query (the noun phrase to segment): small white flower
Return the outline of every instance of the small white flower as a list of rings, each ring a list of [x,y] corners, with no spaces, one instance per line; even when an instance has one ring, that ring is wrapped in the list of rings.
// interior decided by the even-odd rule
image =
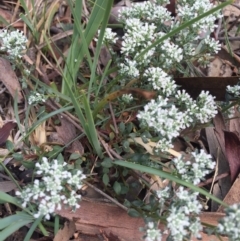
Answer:
[[[119,66],[119,72],[120,74],[130,76],[128,77],[138,78],[140,73],[139,72],[138,68],[137,67],[137,62],[133,60],[130,60],[126,59],[125,63],[120,63]]]
[[[146,226],[145,237],[144,236],[144,241],[160,241],[162,240],[162,236],[161,231],[157,228],[156,228],[154,223],[152,222],[148,222]]]
[[[102,43],[106,45],[113,44],[115,44],[118,38],[117,39],[117,34],[114,32],[113,32],[111,28],[106,28],[105,31],[103,39],[103,42]],[[98,30],[98,37],[100,33],[100,30]],[[96,37],[95,41],[97,42],[98,40]]]
[[[226,90],[227,90],[228,93],[232,94],[236,97],[238,97],[240,94],[240,85],[230,86],[228,85]]]
[[[152,84],[153,88],[153,89],[158,90],[162,93],[167,97],[171,95],[175,94],[175,93],[177,86],[170,76],[160,68],[158,67],[151,67],[147,69],[146,69],[143,75],[143,76],[147,78],[147,82],[148,81]]]
[[[61,210],[62,206],[61,204],[62,202],[75,209],[80,208],[79,202],[81,199],[81,195],[77,195],[76,192],[78,189],[82,188],[82,180],[86,178],[80,169],[74,174],[68,171],[62,169],[68,164],[65,162],[62,163],[57,160],[54,160],[50,163],[47,158],[43,157],[41,163],[36,164],[37,173],[39,173],[43,176],[41,180],[35,179],[33,185],[30,185],[21,192],[17,191],[17,195],[20,196],[23,201],[22,207],[26,207],[31,201],[36,203],[39,199],[38,210],[34,215],[35,219],[43,215],[46,219],[50,219],[50,215],[54,213],[56,209]],[[72,190],[69,197],[68,195],[69,191],[66,187],[66,185]]]
[[[178,158],[173,159],[173,162],[176,168],[176,169],[181,176],[183,180],[190,182],[191,182],[195,185],[199,184],[204,178],[207,174],[211,173],[215,166],[215,162],[212,161],[212,159],[211,155],[207,154],[202,150],[201,149],[200,153],[191,152],[192,158],[192,162],[188,161],[185,161],[182,156],[176,157]]]
[[[133,99],[133,98],[132,94],[123,94],[122,96],[122,100],[126,103],[130,103]]]
[[[24,35],[22,31],[17,30],[10,32],[9,32],[5,29],[0,32],[0,40],[1,38],[2,45],[0,48],[0,50],[7,51],[8,55],[9,53],[9,58],[12,59],[21,58],[23,55],[23,50],[27,49],[26,48],[27,39]]]
[[[240,204],[234,204],[225,209],[226,216],[220,220],[220,221],[217,227],[219,233],[223,235],[227,235],[228,236],[230,241],[240,240],[240,231],[239,227],[240,219]]]
[[[28,102],[30,106],[31,105],[44,102],[46,101],[45,96],[39,93],[35,92],[36,93],[32,93],[28,98]]]

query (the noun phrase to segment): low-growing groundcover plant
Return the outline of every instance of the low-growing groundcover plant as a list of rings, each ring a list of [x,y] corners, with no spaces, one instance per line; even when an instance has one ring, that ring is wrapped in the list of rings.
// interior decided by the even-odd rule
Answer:
[[[103,137],[109,124],[103,120],[104,113],[107,109],[106,103],[113,101],[112,110],[118,119],[125,110],[135,111],[135,118],[125,123],[121,121],[117,126],[119,133],[110,132],[108,139],[113,147],[116,158],[109,156],[103,155],[96,140],[89,138],[97,133],[88,130],[88,122],[81,124],[90,143],[97,154],[100,161],[96,164],[102,179],[105,188],[114,192],[115,198],[128,192],[130,188],[121,180],[131,173],[127,168],[143,171],[170,180],[167,186],[153,192],[147,203],[138,199],[134,201],[125,200],[124,204],[129,208],[129,214],[133,214],[144,218],[147,226],[141,230],[145,232],[143,239],[147,241],[162,240],[163,232],[168,234],[168,240],[179,241],[190,240],[194,237],[201,238],[200,232],[206,229],[201,223],[199,216],[203,206],[198,197],[200,193],[209,197],[223,205],[225,204],[205,191],[196,187],[206,176],[214,171],[215,163],[210,156],[202,150],[195,150],[190,153],[187,161],[183,155],[171,159],[166,166],[160,161],[168,156],[168,150],[173,147],[173,139],[178,137],[181,131],[198,123],[208,123],[217,113],[217,106],[212,95],[207,92],[202,91],[196,100],[192,99],[186,91],[180,90],[174,80],[174,76],[180,75],[187,76],[194,75],[196,62],[199,66],[206,66],[220,48],[220,44],[211,35],[215,28],[217,19],[222,17],[220,9],[216,11],[215,5],[207,0],[178,0],[176,4],[176,17],[166,9],[167,0],[157,0],[137,3],[119,12],[119,21],[123,26],[124,36],[120,36],[110,28],[104,29],[105,33],[102,40],[102,47],[107,48],[111,56],[112,62],[117,65],[117,76],[113,81],[108,76],[106,86],[100,86],[98,93],[94,98],[85,98],[82,90],[79,99],[84,103],[78,115],[82,121],[86,117],[93,122],[94,118]],[[4,195],[4,200],[12,203],[25,210],[13,217],[19,221],[24,216],[27,223],[34,222],[25,240],[30,237],[37,225],[46,233],[40,221],[51,219],[54,215],[55,210],[70,207],[74,210],[80,207],[81,196],[77,192],[82,186],[89,169],[87,164],[80,162],[86,171],[84,175],[81,167],[69,164],[60,153],[53,158],[40,153],[42,157],[36,160],[33,182],[16,192],[18,199]],[[23,52],[26,48],[27,40],[21,31],[8,31],[4,30],[0,34],[2,45],[1,50],[5,52],[8,59],[16,66],[20,65]],[[227,235],[230,240],[240,240],[239,218],[239,204],[226,208],[226,216],[219,222],[218,226],[206,231],[219,235]],[[34,108],[39,104],[44,104],[48,97],[36,91],[29,95],[28,100],[29,108]],[[136,144],[139,136],[145,145],[155,142],[155,147],[146,153],[142,146]],[[6,238],[8,233],[4,218],[0,223],[0,227]],[[119,39],[122,43],[120,54],[114,51],[114,45]],[[239,87],[228,87],[228,91],[233,94],[238,95]],[[136,93],[143,93],[151,94],[151,98],[144,98],[140,100]],[[181,26],[200,16],[198,21],[181,28]],[[159,222],[164,222],[166,229],[162,230],[157,229]],[[95,41],[99,41],[102,32],[100,30]],[[23,77],[29,78],[30,73],[25,71]],[[70,95],[75,93],[67,86]],[[135,142],[137,147],[130,145],[131,141]],[[126,161],[114,161],[120,157]],[[168,173],[163,171],[163,166],[168,169]],[[11,230],[16,230],[22,225],[18,225]],[[156,162],[154,156],[161,157]],[[208,15],[200,17],[209,11]],[[160,40],[169,34],[168,38]],[[118,98],[118,103],[113,102]]]

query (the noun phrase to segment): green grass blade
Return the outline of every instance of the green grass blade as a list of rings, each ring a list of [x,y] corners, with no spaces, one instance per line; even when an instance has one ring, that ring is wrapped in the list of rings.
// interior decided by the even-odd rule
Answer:
[[[0,192],[0,200],[4,201],[4,202],[13,204],[21,208],[22,208],[22,207],[19,201],[16,197],[13,197],[8,194],[1,191]]]
[[[62,93],[66,93],[64,92],[68,90],[67,89],[65,85],[65,80],[69,81],[68,82],[72,81],[72,85],[71,83],[70,86],[71,88],[75,82],[79,67],[85,55],[87,50],[86,46],[89,46],[90,43],[94,37],[104,17],[105,11],[105,10],[108,6],[109,1],[103,0],[96,0],[88,22],[86,27],[84,31],[84,34],[85,38],[83,38],[84,42],[79,40],[80,39],[75,40],[74,36],[73,37],[74,41],[79,41],[78,44],[71,45],[64,71],[64,76],[65,76],[62,88]],[[76,26],[74,27],[79,30],[80,28]],[[77,33],[81,36],[81,31]],[[79,24],[77,20],[75,24]]]
[[[54,235],[56,235],[59,230],[60,226],[60,220],[59,215],[56,215],[54,218]]]
[[[108,4],[106,7],[102,23],[100,30],[100,33],[98,39],[96,50],[94,56],[93,66],[92,66],[91,70],[91,74],[88,91],[88,95],[87,99],[90,100],[90,95],[92,92],[92,86],[95,79],[96,71],[97,66],[101,49],[102,45],[103,38],[104,36],[105,30],[107,26],[111,11],[113,3],[113,0],[108,0]]]
[[[13,215],[0,219],[0,230],[2,230],[7,227],[13,223],[23,220],[28,220],[33,221],[33,216],[30,215],[26,213],[20,212],[20,213]]]
[[[106,66],[102,75],[101,78],[100,82],[97,89],[95,93],[95,99],[94,106],[97,106],[98,100],[98,98],[97,98],[99,94],[103,81],[107,75],[107,71],[108,71],[110,66],[112,62],[112,60],[110,60]]]
[[[191,183],[184,181],[172,175],[167,172],[148,167],[142,165],[124,161],[115,161],[114,164],[132,169],[151,174],[156,175],[161,177],[177,183],[181,185],[189,188],[195,191],[208,197],[214,201],[225,207],[228,205],[222,201],[214,196],[210,194],[206,191],[196,186]]]
[[[12,234],[20,228],[32,222],[32,220],[25,219],[25,220],[23,219],[19,221],[11,224],[11,225],[4,229],[5,230],[0,231],[0,241],[3,241]]]
[[[176,34],[180,31],[188,27],[198,21],[206,17],[219,10],[232,3],[233,3],[233,0],[230,0],[218,5],[217,7],[213,8],[205,13],[189,21],[184,23],[175,29],[157,40],[138,55],[136,56],[136,60],[144,56],[149,50],[153,48],[159,44],[163,41]]]
[[[28,26],[32,33],[36,33],[35,32],[34,28],[32,24],[26,16],[27,15],[21,14],[20,13],[20,17],[27,26]]]
[[[97,133],[94,122],[91,109],[90,108],[89,103],[86,98],[84,94],[82,98],[83,100],[83,105],[85,110],[87,122],[89,127],[89,137],[93,146],[99,157],[102,157],[102,152],[99,140],[98,139]]]
[[[42,216],[39,217],[39,218],[34,221],[31,227],[28,232],[23,241],[29,241],[32,236],[33,233],[37,227],[40,223],[42,219]]]

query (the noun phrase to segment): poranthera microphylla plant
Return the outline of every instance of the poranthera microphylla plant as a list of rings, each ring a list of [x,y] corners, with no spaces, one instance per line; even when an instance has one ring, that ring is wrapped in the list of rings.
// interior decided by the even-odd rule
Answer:
[[[141,123],[140,127],[151,131],[152,135],[160,137],[157,146],[159,152],[164,152],[173,147],[172,140],[178,136],[180,131],[196,123],[205,123],[211,120],[217,113],[217,107],[213,97],[207,92],[202,91],[197,100],[193,100],[187,92],[179,90],[172,76],[177,73],[186,73],[190,74],[191,70],[186,70],[186,66],[196,61],[204,67],[208,64],[212,55],[217,53],[220,49],[220,43],[209,36],[216,26],[215,21],[222,16],[219,11],[182,30],[174,36],[165,40],[151,49],[139,59],[138,55],[155,41],[183,23],[201,15],[215,6],[207,0],[200,1],[184,0],[176,1],[176,17],[172,17],[165,7],[170,1],[162,0],[139,2],[120,11],[118,20],[124,24],[124,33],[122,40],[121,57],[115,55],[110,45],[116,42],[118,36],[108,28],[103,42],[108,48],[118,63],[120,77],[119,80],[122,87],[132,82],[132,86],[144,89],[157,91],[158,97],[150,101],[145,105],[143,110],[139,111],[137,117]],[[167,188],[158,192],[160,203],[160,211],[164,208],[165,201],[173,200],[168,208],[167,226],[166,230],[169,234],[169,240],[179,241],[189,240],[193,237],[201,238],[199,232],[203,229],[198,215],[203,207],[197,199],[198,193],[184,190],[182,186],[172,192]],[[210,156],[201,151],[200,153],[192,153],[192,160],[183,161],[182,157],[177,158],[172,161],[175,168],[181,179],[192,182],[196,185],[209,173],[214,169],[215,165]],[[146,241],[161,240],[162,235],[154,222],[148,221],[145,238]],[[232,89],[229,86],[228,91],[235,93],[239,88]],[[229,230],[221,225],[221,231]],[[123,95],[124,102],[127,96]],[[129,103],[132,98],[128,98]]]

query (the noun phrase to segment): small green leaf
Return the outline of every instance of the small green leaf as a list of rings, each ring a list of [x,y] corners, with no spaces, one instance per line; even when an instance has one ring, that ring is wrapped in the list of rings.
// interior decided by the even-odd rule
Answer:
[[[125,125],[122,121],[119,125],[119,130],[122,134],[125,130]]]
[[[143,201],[139,200],[134,200],[132,203],[134,206],[139,207],[143,206],[144,202],[143,204]]]
[[[109,168],[105,167],[103,167],[102,171],[104,174],[108,174],[109,172]]]
[[[81,157],[82,156],[78,153],[72,153],[70,156],[69,160],[75,160]]]
[[[110,140],[112,140],[116,137],[115,136],[114,132],[110,132],[109,136]]]
[[[104,184],[107,186],[109,182],[109,177],[106,173],[104,174],[102,179]]]
[[[123,143],[123,147],[126,152],[129,152],[129,141],[125,140]]]
[[[126,129],[127,133],[131,133],[131,132],[133,128],[133,124],[131,122],[126,124]]]
[[[111,159],[109,158],[104,158],[104,159],[101,164],[103,167],[109,168],[113,166],[113,163]]]
[[[131,203],[126,199],[125,199],[123,204],[124,204],[125,207],[130,208],[131,207]]]
[[[128,209],[128,215],[132,217],[141,217],[141,214],[139,212],[132,208]]]
[[[14,146],[12,142],[8,140],[6,142],[6,146],[7,150],[11,152],[13,149],[14,151]]]
[[[121,192],[121,186],[119,182],[115,181],[113,187],[113,188],[117,195],[118,193],[118,196]]]
[[[129,189],[129,187],[122,185],[121,186],[121,193],[119,194],[124,194],[128,193]]]
[[[64,163],[64,158],[62,154],[60,153],[57,157],[57,158],[58,163],[62,163],[60,164]]]
[[[23,155],[19,153],[13,153],[12,155],[14,159],[18,161],[22,161],[23,159]]]
[[[30,161],[22,161],[21,163],[25,168],[30,169],[34,169],[35,167],[35,163]]]

